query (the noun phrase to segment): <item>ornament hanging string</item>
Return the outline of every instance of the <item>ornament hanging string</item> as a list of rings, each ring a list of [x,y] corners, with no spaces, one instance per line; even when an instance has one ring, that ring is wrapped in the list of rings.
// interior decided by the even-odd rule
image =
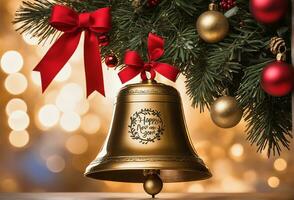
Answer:
[[[99,9],[93,12],[87,13],[77,13],[68,7],[61,5],[56,5],[52,7],[50,22],[50,25],[60,31],[64,32],[62,36],[54,43],[40,62],[34,69],[34,71],[39,71],[41,75],[42,87],[42,91],[44,92],[54,78],[68,61],[75,51],[79,43],[82,32],[85,31],[84,54],[84,60],[86,81],[87,93],[88,97],[92,92],[96,91],[105,96],[101,58],[99,47],[99,41],[97,38],[97,34],[103,34],[107,32],[111,29],[111,19],[110,8],[107,7]]]
[[[140,56],[137,51],[127,51],[124,58],[125,68],[120,71],[118,75],[122,83],[124,83],[132,79],[140,73],[142,80],[148,80],[146,72],[149,72],[151,76],[150,79],[152,80],[156,77],[156,71],[168,79],[175,82],[179,73],[179,70],[173,66],[165,63],[157,62],[155,61],[164,55],[164,39],[159,36],[155,35],[156,34],[149,33],[147,44],[148,54],[148,62],[144,62]]]

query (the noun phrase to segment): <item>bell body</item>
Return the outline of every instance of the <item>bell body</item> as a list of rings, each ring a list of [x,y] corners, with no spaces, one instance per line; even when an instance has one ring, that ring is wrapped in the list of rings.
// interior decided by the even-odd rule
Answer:
[[[201,159],[199,158],[191,144],[188,134],[183,114],[180,96],[176,89],[172,87],[154,82],[149,81],[144,83],[129,85],[121,89],[118,95],[115,105],[115,110],[110,131],[104,145],[96,158],[87,168],[85,174],[88,177],[98,179],[125,182],[144,182],[149,171],[156,171],[163,182],[174,182],[200,180],[210,178],[211,174]]]

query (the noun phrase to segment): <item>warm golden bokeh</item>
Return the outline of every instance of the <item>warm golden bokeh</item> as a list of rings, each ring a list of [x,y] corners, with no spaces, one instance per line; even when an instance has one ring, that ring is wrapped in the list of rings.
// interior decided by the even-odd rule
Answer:
[[[122,86],[114,70],[104,68],[106,98],[96,93],[86,99],[83,60],[82,43],[78,48],[76,52],[62,71],[57,76],[44,94],[41,93],[39,73],[31,71],[51,45],[37,46],[37,40],[28,35],[22,36],[14,31],[14,27],[11,23],[15,11],[21,5],[21,0],[0,0],[0,6],[0,75],[1,79],[0,118],[0,148],[1,152],[0,161],[0,192],[69,191],[142,192],[142,185],[91,180],[83,176],[84,169],[96,156],[106,137],[111,121],[115,95]],[[184,77],[180,77],[176,84],[167,81],[163,78],[158,76],[159,81],[175,86],[180,92],[182,96],[186,119],[191,138],[198,153],[211,170],[214,176],[209,180],[197,182],[165,184],[163,192],[238,192],[271,191],[284,192],[291,191],[294,186],[294,164],[293,151],[284,150],[280,158],[276,157],[268,159],[265,154],[258,154],[255,147],[249,145],[246,139],[244,122],[231,129],[220,129],[212,123],[208,111],[202,114],[196,109],[192,108],[188,97],[185,93]],[[138,82],[138,78],[130,82]]]

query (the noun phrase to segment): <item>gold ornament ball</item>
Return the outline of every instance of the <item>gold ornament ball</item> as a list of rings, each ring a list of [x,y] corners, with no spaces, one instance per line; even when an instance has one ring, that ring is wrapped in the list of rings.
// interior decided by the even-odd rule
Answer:
[[[160,178],[157,174],[151,174],[153,175],[149,175],[145,181],[143,186],[146,193],[150,194],[154,198],[156,194],[160,193],[161,189],[162,191],[163,184],[162,180]]]
[[[224,96],[219,98],[212,104],[210,113],[213,121],[216,125],[222,128],[231,128],[235,126],[239,123],[241,119],[243,114],[242,109],[239,107],[235,98],[230,96]]]
[[[197,21],[196,25],[198,33],[202,39],[208,43],[216,43],[223,40],[228,34],[229,32],[229,23],[226,17],[220,12],[213,10],[209,10],[200,15]]]

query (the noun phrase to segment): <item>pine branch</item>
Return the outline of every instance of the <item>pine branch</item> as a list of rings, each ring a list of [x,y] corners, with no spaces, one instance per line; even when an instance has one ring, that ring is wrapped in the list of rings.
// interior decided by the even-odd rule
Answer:
[[[23,4],[20,8],[16,13],[15,17],[14,24],[18,25],[17,29],[16,30],[23,34],[29,33],[32,37],[40,38],[39,39],[40,43],[41,42],[49,38],[50,35],[56,36],[57,32],[54,28],[49,25],[49,19],[51,11],[51,7],[57,2],[51,2],[48,0],[40,0],[33,2],[28,1],[24,1]]]
[[[252,105],[251,109],[247,111],[245,119],[247,122],[247,130],[248,135],[247,139],[252,143],[250,144],[256,144],[258,147],[257,151],[260,152],[267,149],[267,153],[269,158],[273,153],[274,157],[276,154],[280,155],[281,151],[281,146],[283,146],[289,150],[290,139],[292,138],[291,131],[291,113],[288,111],[291,110],[290,97],[277,98],[266,96],[262,102]]]
[[[290,97],[277,98],[268,96],[260,87],[260,73],[266,64],[274,60],[274,56],[269,52],[268,47],[270,38],[277,35],[283,35],[289,48],[290,45],[290,18],[276,26],[265,26],[255,21],[250,13],[248,0],[237,0],[238,9],[235,14],[229,18],[230,28],[230,33],[223,41],[216,44],[206,44],[199,38],[195,26],[197,17],[207,10],[209,1],[205,0],[192,1],[188,0],[162,0],[158,6],[149,9],[146,0],[141,0],[139,7],[132,6],[132,1],[118,0],[89,0],[85,1],[77,0],[37,0],[33,2],[26,0],[17,12],[14,23],[18,26],[17,30],[24,34],[28,33],[34,37],[38,37],[41,43],[50,38],[56,38],[60,33],[49,25],[49,20],[52,6],[56,4],[64,4],[79,12],[89,12],[102,7],[111,6],[112,18],[112,28],[109,34],[111,42],[108,46],[104,47],[101,51],[104,56],[113,50],[122,61],[124,54],[127,49],[137,50],[147,61],[147,38],[149,31],[162,36],[165,40],[165,53],[161,60],[178,67],[186,77],[187,92],[192,101],[192,105],[200,108],[201,112],[208,108],[213,101],[220,96],[224,89],[229,89],[230,95],[237,97],[240,104],[245,111],[245,120],[248,124],[247,128],[248,140],[253,144],[257,144],[259,153],[267,148],[268,155],[280,153],[282,146],[289,149],[289,138],[291,138],[291,120]]]
[[[241,69],[245,67],[241,63],[234,61],[234,55],[236,51],[242,50],[242,54],[243,53],[253,52],[253,49],[249,47],[253,45],[256,49],[256,42],[263,45],[265,44],[258,40],[252,40],[256,33],[258,28],[255,27],[255,29],[250,31],[246,31],[239,29],[239,34],[232,34],[228,37],[222,42],[216,45],[211,45],[210,48],[203,49],[200,51],[204,52],[198,57],[198,62],[197,60],[193,67],[196,69],[188,69],[188,73],[185,74],[187,78],[186,84],[187,84],[188,93],[192,99],[192,105],[200,107],[200,111],[204,111],[205,107],[209,108],[214,99],[220,96],[225,89],[233,86],[234,75],[237,75]]]

